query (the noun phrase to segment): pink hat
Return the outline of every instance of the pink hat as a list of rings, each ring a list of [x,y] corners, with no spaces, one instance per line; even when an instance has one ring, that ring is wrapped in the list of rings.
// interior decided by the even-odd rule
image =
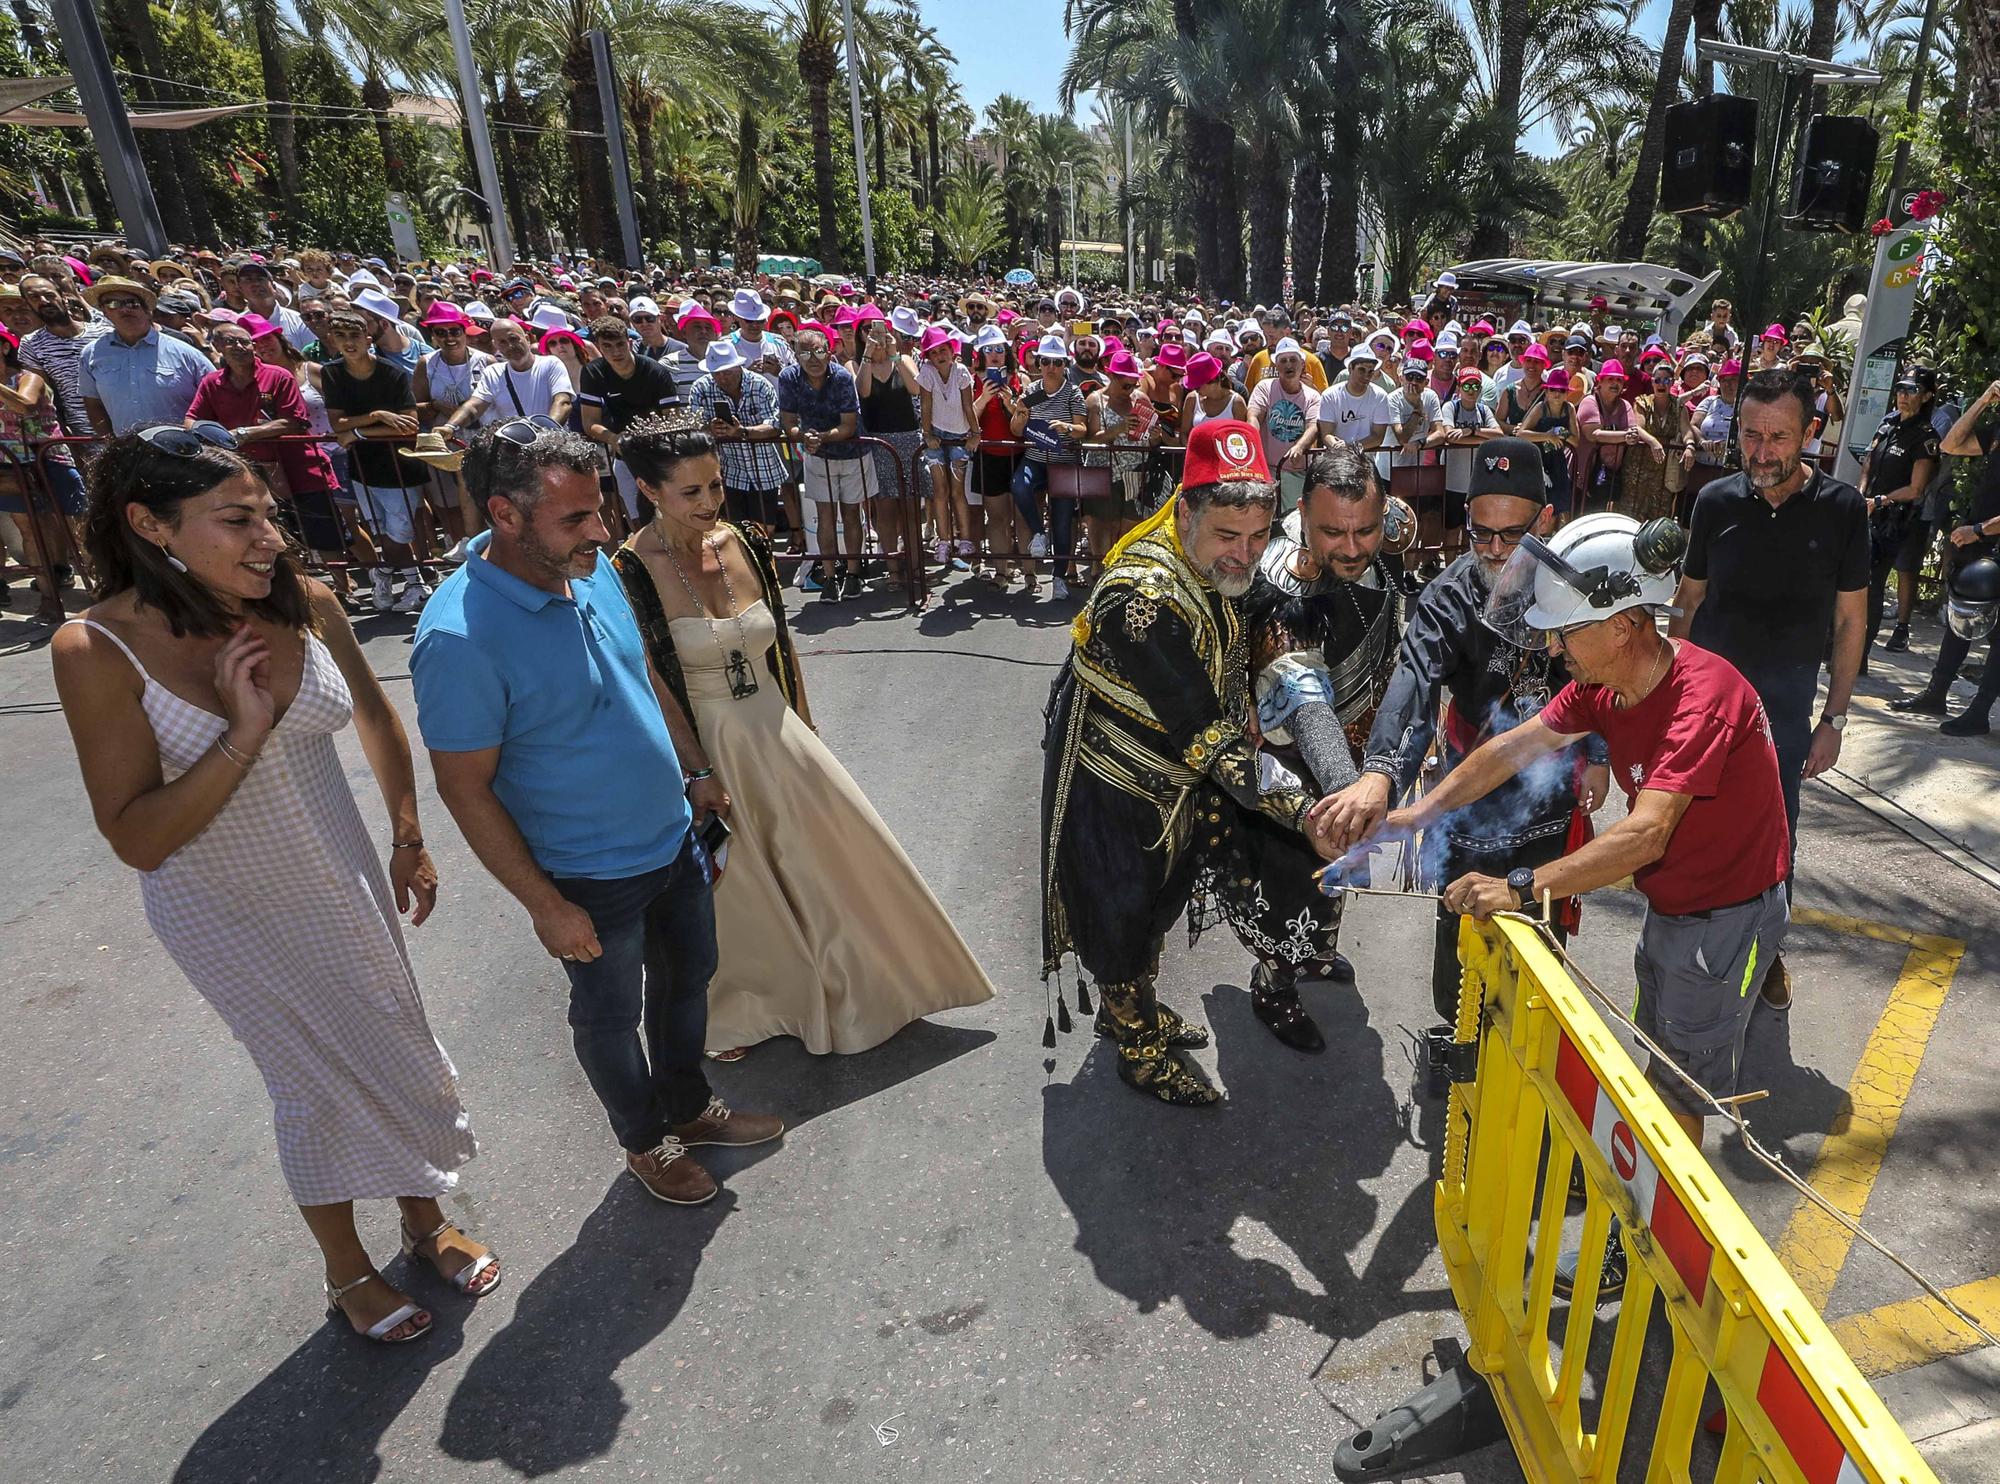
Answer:
[[[875,321],[886,321],[886,317],[882,310],[872,302],[866,302],[854,311],[854,319],[857,324],[863,324]]]
[[[213,324],[236,323],[241,317],[237,312],[223,305],[216,305],[199,311],[191,318],[208,321]]]
[[[1654,361],[1667,359],[1666,353],[1658,344],[1646,348],[1639,357],[1639,365],[1643,368]]]
[[[550,354],[552,345],[559,340],[566,339],[573,343],[580,353],[584,348],[584,341],[575,331],[565,328],[556,328],[546,331],[540,338],[537,345],[538,354]]]
[[[1418,339],[1408,346],[1405,355],[1406,360],[1421,362],[1431,362],[1434,358],[1434,347],[1429,339]]]
[[[434,303],[419,324],[423,328],[448,327],[463,327],[468,323],[466,314],[454,303],[440,299]]]
[[[1161,346],[1155,360],[1155,364],[1173,370],[1185,370],[1189,360],[1187,347],[1179,341],[1171,341]]]
[[[1569,390],[1571,385],[1571,379],[1566,369],[1557,366],[1544,379],[1543,385],[1548,390],[1560,392],[1565,392]]]
[[[1404,340],[1427,339],[1430,331],[1429,325],[1423,319],[1411,319],[1402,326],[1400,334]]]
[[[1121,337],[1114,335],[1104,337],[1104,352],[1106,356],[1113,356],[1125,352],[1126,348]]]
[[[93,285],[93,274],[87,265],[78,258],[68,255],[63,255],[62,260],[74,273],[80,285],[87,287]]]
[[[246,312],[237,317],[237,325],[254,340],[267,336],[281,333],[280,328],[264,317],[253,312]]]
[[[1546,367],[1550,365],[1550,357],[1546,349],[1541,344],[1531,344],[1518,354],[1517,359],[1523,363],[1533,363]]]
[[[1143,373],[1136,358],[1121,347],[1109,355],[1103,363],[1102,368],[1107,376],[1134,381],[1140,379]]]
[[[1494,327],[1489,321],[1482,319],[1475,322],[1467,333],[1474,334],[1481,334],[1490,336],[1496,333]]]
[[[1627,373],[1622,363],[1615,359],[1604,362],[1597,374],[1597,379],[1601,381],[1609,379],[1628,380]]]
[[[1185,385],[1191,390],[1196,390],[1221,376],[1223,368],[1221,362],[1211,354],[1202,351],[1187,360],[1184,378]]]
[[[996,322],[1003,326],[1013,323],[1021,317],[1012,309],[1003,307],[997,311],[995,318]]]
[[[960,348],[960,341],[942,326],[933,325],[925,329],[919,344],[919,353],[926,356],[939,347],[949,347],[955,356]]]
[[[1773,323],[1763,332],[1760,338],[1789,343],[1789,336],[1787,330],[1781,323]]]
[[[833,326],[837,328],[857,323],[859,317],[855,308],[848,305],[842,305],[836,309],[833,319]]]
[[[1163,336],[1168,332],[1178,327],[1175,320],[1168,318],[1163,318],[1157,322],[1154,328],[1154,333],[1159,336]]]
[[[800,321],[797,326],[797,332],[816,331],[826,337],[830,344],[835,338],[831,328],[823,322],[817,319],[806,319]]]
[[[678,327],[684,329],[692,324],[699,323],[706,324],[714,334],[719,336],[722,332],[722,327],[715,317],[697,304],[689,301],[693,307],[679,317],[676,322]]]
[[[1723,362],[1716,372],[1718,378],[1729,377],[1739,377],[1744,373],[1741,361],[1735,358],[1730,358]]]

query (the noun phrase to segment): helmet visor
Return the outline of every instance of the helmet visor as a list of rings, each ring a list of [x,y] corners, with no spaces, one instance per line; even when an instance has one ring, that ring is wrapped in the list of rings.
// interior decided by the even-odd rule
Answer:
[[[1591,610],[1587,580],[1532,532],[1523,536],[1491,587],[1480,617],[1487,627],[1512,646],[1537,652],[1548,647],[1550,632],[1606,615]]]
[[[1993,601],[1977,601],[1949,596],[1945,606],[1945,619],[1952,633],[1964,640],[1975,643],[1993,634],[2000,614],[2000,604]]]

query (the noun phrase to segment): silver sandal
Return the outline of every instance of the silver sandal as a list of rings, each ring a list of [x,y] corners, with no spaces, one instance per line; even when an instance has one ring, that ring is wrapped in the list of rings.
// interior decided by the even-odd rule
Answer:
[[[481,1274],[497,1266],[498,1258],[489,1250],[446,1279],[462,1294],[475,1298],[483,1297],[498,1287],[501,1280],[497,1275],[492,1283],[480,1288],[475,1292],[472,1287]],[[457,1229],[455,1224],[447,1219],[426,1236],[417,1237],[405,1222],[400,1223],[403,1249],[406,1256],[418,1259],[421,1255],[414,1250],[423,1244],[433,1242],[444,1233]],[[423,1259],[436,1269],[433,1259]]]
[[[398,1339],[387,1338],[400,1324],[426,1312],[416,1303],[406,1303],[364,1331],[356,1330],[364,1339],[383,1344],[406,1343],[422,1337],[430,1331],[433,1321],[427,1317],[419,1329]],[[349,1293],[369,1281],[381,1281],[379,1274],[371,1271],[352,1281],[337,1287],[330,1282],[324,1284],[329,1318],[342,1318],[353,1328],[352,1322],[339,1302]]]

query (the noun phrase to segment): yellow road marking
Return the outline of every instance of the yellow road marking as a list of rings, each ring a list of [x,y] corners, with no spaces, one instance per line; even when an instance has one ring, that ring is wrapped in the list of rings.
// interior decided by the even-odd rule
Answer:
[[[1808,908],[1794,908],[1792,922],[1906,946],[1909,952],[1885,1009],[1866,1044],[1848,1089],[1852,1112],[1829,1130],[1807,1182],[1842,1212],[1855,1220],[1862,1216],[1965,948],[1964,942]],[[1815,1309],[1825,1309],[1853,1243],[1852,1234],[1815,1205],[1802,1203],[1789,1220],[1777,1253]],[[1930,1306],[1960,1333],[1971,1333],[1930,1300],[1912,1301],[1906,1307]],[[1994,1283],[1996,1303],[2000,1303],[2000,1280],[1986,1280]],[[1867,1314],[1842,1323],[1869,1321]],[[1877,1314],[1907,1305],[1891,1305]]]
[[[1837,1340],[1866,1377],[1876,1379],[1921,1364],[1981,1348],[1985,1341],[1941,1304],[1929,1296],[1892,1303],[1835,1321],[1830,1327]],[[1990,1331],[2000,1326],[2000,1277],[1991,1277],[1945,1290],[1956,1304]]]

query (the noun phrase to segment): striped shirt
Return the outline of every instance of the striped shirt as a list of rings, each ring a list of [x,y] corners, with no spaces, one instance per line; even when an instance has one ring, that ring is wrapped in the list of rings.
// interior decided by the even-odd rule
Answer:
[[[714,374],[703,374],[694,382],[689,399],[704,423],[713,419],[718,403],[731,403],[739,427],[777,425],[777,394],[769,381],[755,372],[744,370],[739,393],[733,400],[717,386]],[[748,491],[767,491],[779,489],[786,482],[786,472],[776,442],[719,442],[718,450],[726,488]]]

